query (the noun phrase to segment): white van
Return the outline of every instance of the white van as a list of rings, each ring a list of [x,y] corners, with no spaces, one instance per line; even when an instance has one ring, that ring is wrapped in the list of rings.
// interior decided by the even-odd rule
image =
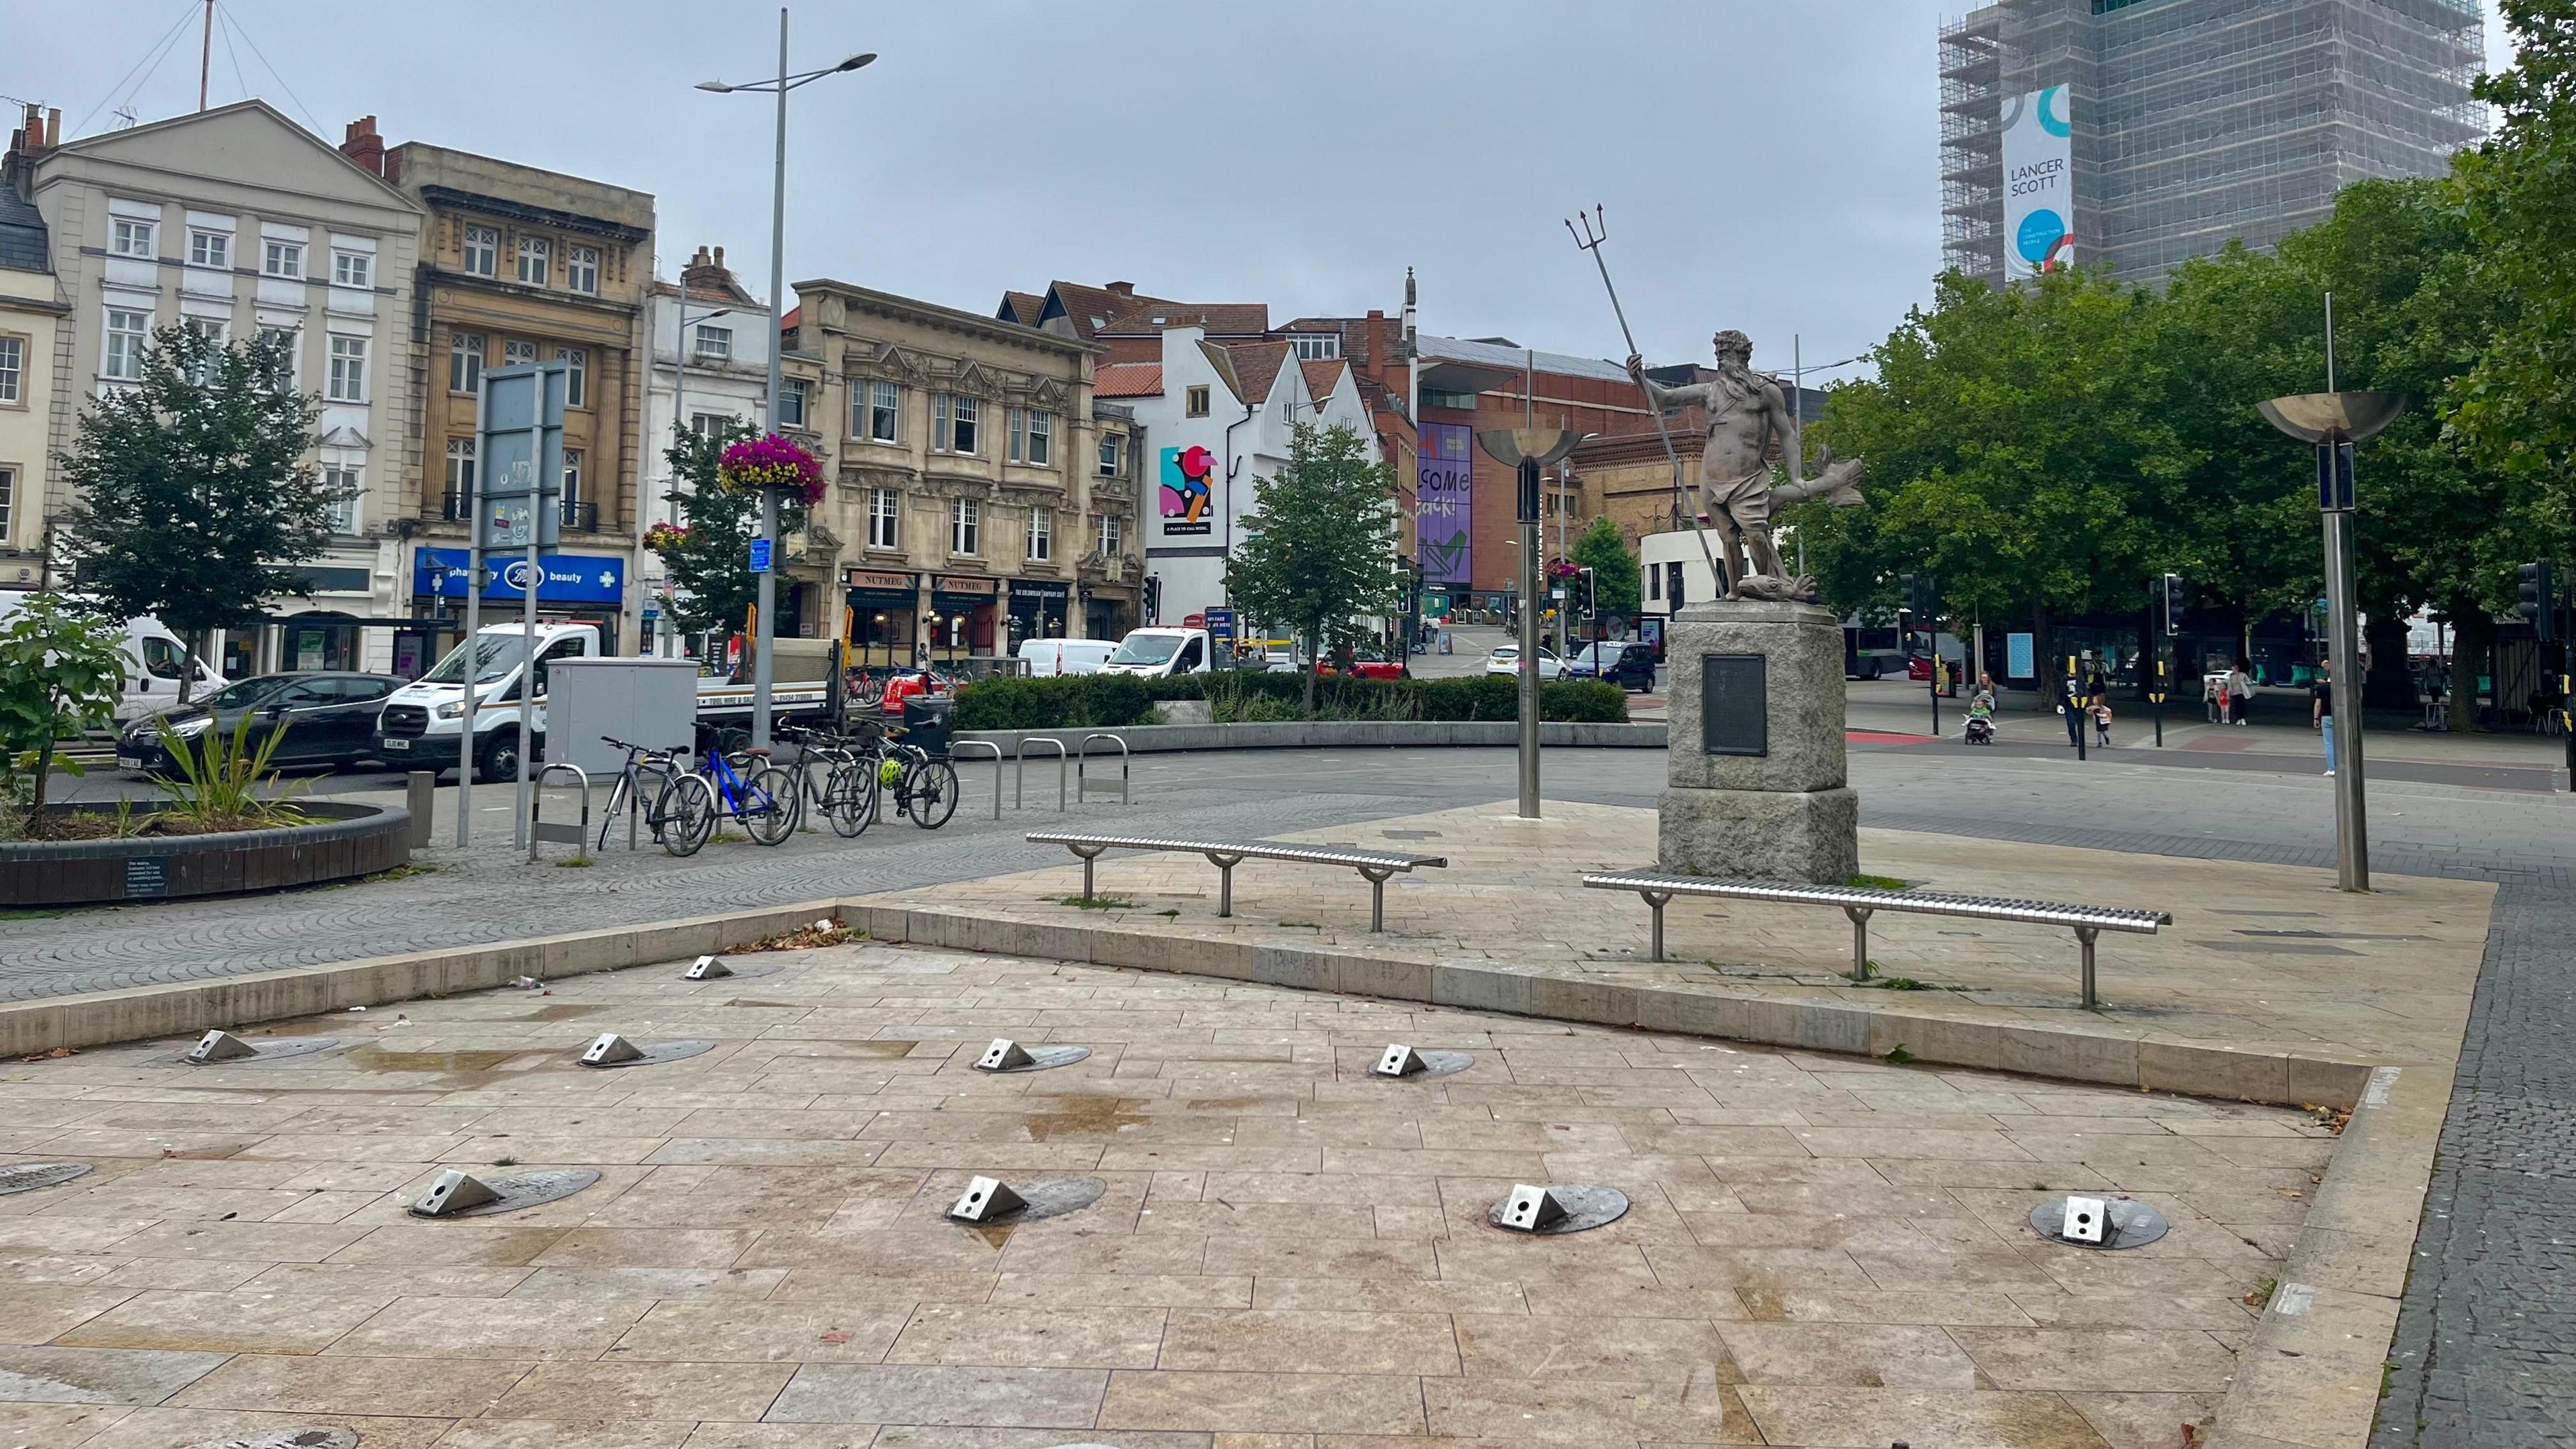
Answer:
[[[1027,667],[1026,672],[1031,678],[1098,673],[1118,646],[1108,641],[1087,639],[1042,638],[1022,641],[1016,656]]]
[[[126,657],[125,685],[114,715],[119,726],[176,706],[183,669],[191,660],[183,640],[148,614],[124,621],[122,649]],[[225,686],[227,678],[201,661],[194,661],[194,677],[188,694],[193,699]],[[0,620],[15,614],[28,596],[27,590],[0,591]]]
[[[1103,667],[1103,672],[1160,677],[1202,672],[1211,668],[1213,659],[1210,635],[1202,628],[1145,627],[1128,632]]]

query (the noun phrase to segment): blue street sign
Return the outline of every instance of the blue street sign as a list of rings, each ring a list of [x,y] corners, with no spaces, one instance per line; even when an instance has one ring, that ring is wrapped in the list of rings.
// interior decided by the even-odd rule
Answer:
[[[772,563],[772,541],[765,538],[756,538],[749,541],[749,573],[758,574],[770,572]]]
[[[540,604],[621,604],[624,598],[625,559],[615,556],[551,553],[540,556],[543,579],[537,594]],[[466,597],[469,555],[466,549],[422,548],[415,552],[414,594],[459,599]],[[518,599],[523,597],[530,570],[526,558],[495,556],[487,560],[485,599]]]

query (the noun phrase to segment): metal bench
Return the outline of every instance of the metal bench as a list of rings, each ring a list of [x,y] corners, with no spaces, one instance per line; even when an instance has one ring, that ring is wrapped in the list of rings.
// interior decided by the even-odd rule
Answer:
[[[1854,933],[1853,981],[1868,980],[1867,922],[1878,911],[2022,922],[2071,928],[2080,944],[2082,1005],[2089,1010],[2097,1005],[2095,938],[2104,930],[2151,934],[2173,921],[2170,913],[2017,899],[1933,894],[1859,887],[1815,886],[1708,878],[1647,872],[1588,874],[1582,884],[1591,888],[1636,891],[1652,910],[1652,960],[1664,960],[1664,907],[1676,895],[1841,907],[1852,921]]]
[[[1347,848],[1252,842],[1214,842],[1150,837],[1061,832],[1031,832],[1025,837],[1029,842],[1063,844],[1083,861],[1083,900],[1094,898],[1094,862],[1099,855],[1112,848],[1151,851],[1180,851],[1200,853],[1221,871],[1218,917],[1231,916],[1231,872],[1244,859],[1259,859],[1354,868],[1372,884],[1371,933],[1383,931],[1383,884],[1395,872],[1447,865],[1445,857],[1405,853],[1373,852]]]

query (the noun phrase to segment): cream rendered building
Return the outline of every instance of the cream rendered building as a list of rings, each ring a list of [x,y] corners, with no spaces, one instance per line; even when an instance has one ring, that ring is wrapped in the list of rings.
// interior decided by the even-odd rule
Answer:
[[[342,508],[327,552],[308,566],[313,598],[274,600],[262,627],[231,631],[221,650],[226,674],[281,668],[393,668],[407,604],[401,539],[411,522],[405,500],[417,486],[416,367],[409,327],[424,211],[417,203],[261,101],[253,100],[56,144],[22,145],[12,156],[21,193],[33,201],[48,229],[53,270],[69,310],[54,338],[46,440],[55,452],[71,446],[76,418],[94,396],[140,376],[140,351],[155,329],[183,322],[216,329],[230,339],[281,330],[294,336],[297,386],[322,397],[313,465],[354,495]],[[59,514],[71,500],[53,497],[46,506]]]
[[[68,306],[59,297],[42,216],[19,190],[15,163],[0,169],[0,589],[36,588],[51,582],[44,562],[49,466],[49,411],[58,325]],[[10,150],[16,154],[19,140],[31,133],[41,146],[48,123],[40,109],[31,105]],[[59,112],[50,123],[59,126]]]

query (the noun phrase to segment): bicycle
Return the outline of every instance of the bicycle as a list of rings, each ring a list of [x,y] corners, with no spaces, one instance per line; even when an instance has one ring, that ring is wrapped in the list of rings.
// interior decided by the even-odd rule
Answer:
[[[765,846],[777,846],[794,833],[797,823],[797,788],[786,770],[773,764],[758,766],[746,780],[739,767],[750,767],[753,760],[766,760],[768,751],[756,748],[732,754],[710,753],[699,771],[691,776],[710,788],[717,813],[733,817],[753,840]]]
[[[877,778],[860,757],[860,748],[847,739],[816,728],[781,727],[776,734],[799,746],[799,758],[791,771],[798,824],[809,807],[817,809],[841,838],[856,838],[873,822],[877,801]],[[816,766],[824,766],[819,784],[816,777]]]
[[[899,814],[909,817],[921,829],[938,829],[954,815],[960,791],[959,779],[952,762],[944,756],[934,756],[922,748],[897,741],[882,744],[875,766],[880,791],[891,794]]]
[[[604,854],[611,826],[618,813],[636,809],[643,796],[643,784],[648,774],[659,780],[652,802],[641,818],[667,853],[679,858],[693,855],[713,833],[717,811],[712,789],[700,775],[679,768],[675,751],[655,749],[603,735],[603,742],[628,753],[610,793],[596,848]]]

